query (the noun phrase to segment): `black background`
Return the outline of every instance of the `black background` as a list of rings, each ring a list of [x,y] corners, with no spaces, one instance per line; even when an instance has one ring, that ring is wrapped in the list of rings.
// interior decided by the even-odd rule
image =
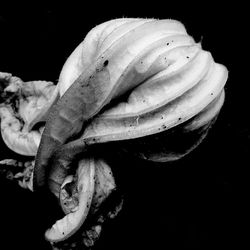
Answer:
[[[136,161],[115,159],[116,165],[112,166],[125,194],[125,201],[123,210],[118,218],[108,224],[96,246],[96,249],[141,249],[146,247],[156,249],[206,249],[239,247],[247,236],[243,226],[247,226],[246,215],[246,202],[249,196],[245,194],[248,178],[246,171],[249,165],[250,143],[249,110],[249,91],[246,65],[248,46],[246,35],[248,31],[245,27],[247,17],[242,6],[238,4],[231,6],[227,4],[220,6],[216,3],[203,1],[198,4],[175,4],[152,2],[135,7],[132,3],[119,2],[112,4],[94,2],[90,5],[78,5],[72,1],[63,6],[41,5],[37,3],[30,5],[0,7],[0,71],[8,72],[25,80],[48,80],[56,82],[63,64],[75,47],[81,42],[88,31],[96,25],[110,19],[120,17],[148,17],[176,19],[184,23],[189,34],[193,36],[197,42],[202,40],[202,47],[211,52],[216,62],[226,65],[229,71],[229,77],[226,87],[226,101],[217,122],[204,142],[192,153],[178,162],[159,165]],[[21,189],[0,176],[0,190],[1,196],[0,205],[1,249],[50,249],[50,245],[44,241],[43,234],[54,212],[49,203],[45,203],[37,195]],[[1,140],[1,159],[16,156],[7,149]]]

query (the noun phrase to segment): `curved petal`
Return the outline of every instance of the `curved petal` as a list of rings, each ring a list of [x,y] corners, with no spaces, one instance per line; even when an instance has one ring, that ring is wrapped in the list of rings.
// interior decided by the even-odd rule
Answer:
[[[40,121],[44,120],[44,115],[48,110],[52,100],[57,96],[57,88],[52,82],[42,81],[35,81],[23,82],[20,78],[14,77],[10,74],[6,73],[1,73],[0,77],[2,90],[1,93],[0,116],[1,120],[1,131],[2,137],[5,143],[10,149],[19,154],[29,156],[35,156],[41,139],[41,135],[43,128],[41,127],[35,130],[30,130],[30,125],[32,128],[34,124]]]
[[[11,108],[6,106],[7,107],[1,107],[0,109],[1,125],[1,133],[3,140],[8,147],[15,152],[22,155],[31,156],[35,156],[40,142],[41,136],[41,132],[39,131],[33,131],[29,132],[25,131],[22,130],[22,125],[19,119],[16,118]]]

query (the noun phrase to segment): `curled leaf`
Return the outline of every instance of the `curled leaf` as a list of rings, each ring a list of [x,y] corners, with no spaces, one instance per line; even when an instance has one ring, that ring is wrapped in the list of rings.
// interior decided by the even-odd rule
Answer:
[[[77,197],[78,201],[77,206],[73,209],[63,218],[57,221],[51,228],[46,231],[45,235],[46,239],[52,242],[56,242],[61,241],[66,239],[76,232],[81,226],[86,219],[90,208],[94,191],[95,182],[94,180],[95,172],[95,168],[93,160],[86,159],[81,161],[78,168],[77,173],[77,182],[75,188],[76,188],[75,192],[77,193]]]

